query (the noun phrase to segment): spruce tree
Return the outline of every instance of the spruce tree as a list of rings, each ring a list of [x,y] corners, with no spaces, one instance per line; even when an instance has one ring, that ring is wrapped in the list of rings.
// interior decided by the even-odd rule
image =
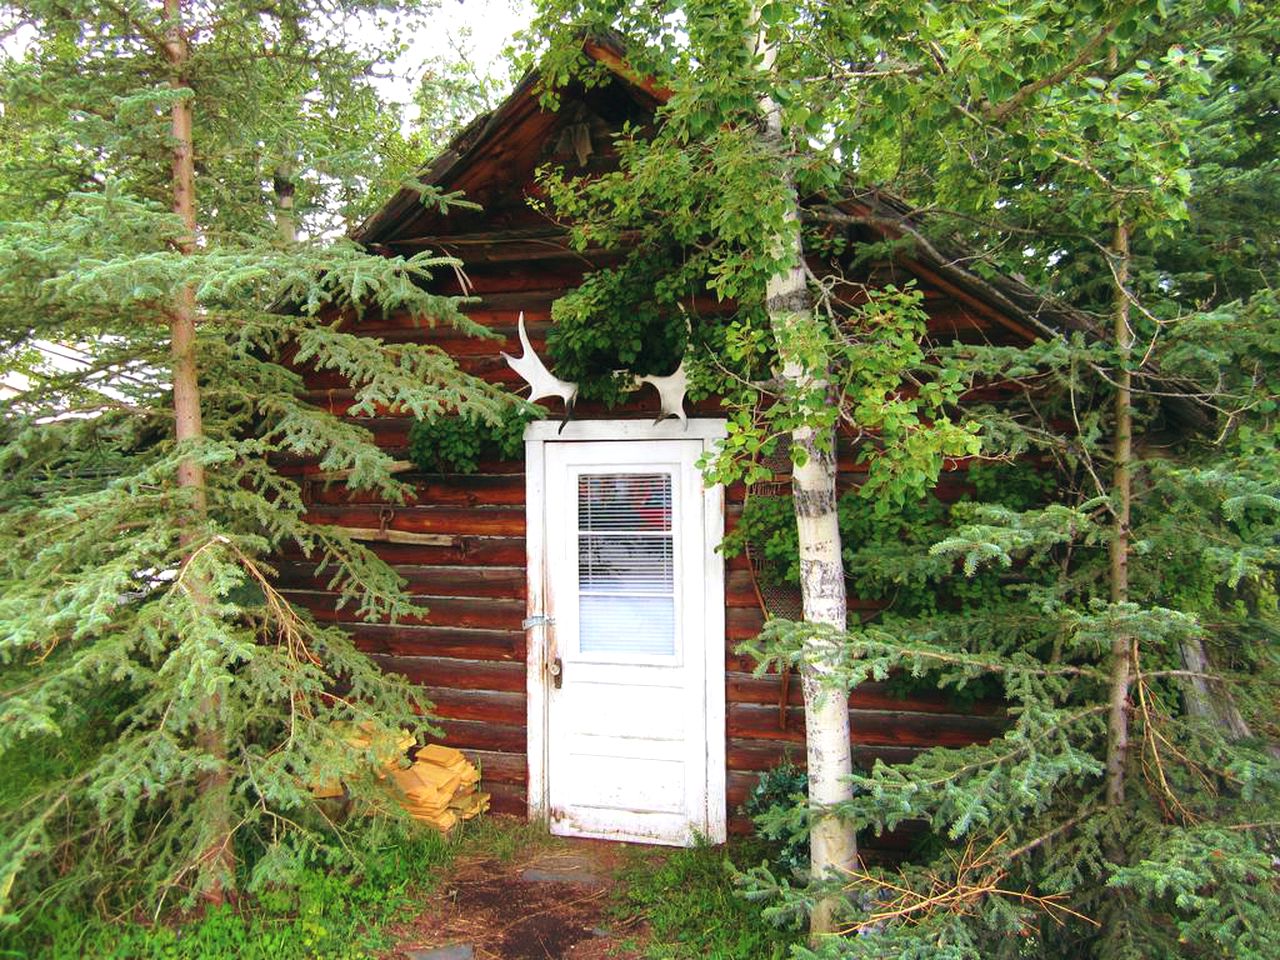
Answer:
[[[297,865],[341,853],[343,824],[311,797],[314,786],[342,780],[360,797],[398,729],[429,730],[429,706],[406,680],[379,672],[342,631],[291,607],[273,583],[273,558],[294,550],[320,565],[344,601],[369,618],[417,613],[392,570],[339,528],[308,524],[297,465],[311,462],[339,483],[396,500],[411,495],[358,417],[384,410],[430,416],[456,411],[495,424],[511,414],[511,399],[463,373],[437,349],[358,336],[336,318],[395,311],[481,336],[452,299],[427,292],[433,272],[460,266],[426,252],[407,259],[372,255],[333,234],[386,173],[379,147],[397,136],[395,113],[380,103],[369,77],[383,53],[395,54],[397,24],[423,24],[422,7],[372,2],[284,5],[129,1],[121,3],[24,3],[5,6],[6,27],[25,47],[3,63],[5,148],[0,156],[0,348],[9,393],[0,403],[0,746],[7,769],[22,772],[0,810],[0,914],[16,922],[58,899],[85,897],[114,912],[145,903],[149,912],[280,881]],[[305,402],[302,366],[340,374],[354,388],[350,415],[341,418]],[[377,733],[369,749],[351,747],[343,733],[358,722]],[[377,42],[363,46],[350,38],[373,31]]]

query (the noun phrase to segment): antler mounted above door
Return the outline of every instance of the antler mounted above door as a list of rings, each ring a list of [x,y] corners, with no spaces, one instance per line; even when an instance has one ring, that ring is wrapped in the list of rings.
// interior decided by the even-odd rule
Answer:
[[[523,351],[520,357],[513,357],[505,352],[500,353],[509,366],[526,381],[530,388],[529,401],[534,402],[547,397],[559,396],[565,404],[565,415],[560,430],[571,420],[578,392],[578,384],[560,379],[551,373],[536,353],[527,335],[523,311],[518,317],[518,335]],[[649,383],[657,390],[660,401],[660,412],[655,423],[668,418],[677,418],[687,427],[688,422],[684,404],[688,381],[683,359],[678,368],[668,376],[645,375],[633,377],[632,390]]]

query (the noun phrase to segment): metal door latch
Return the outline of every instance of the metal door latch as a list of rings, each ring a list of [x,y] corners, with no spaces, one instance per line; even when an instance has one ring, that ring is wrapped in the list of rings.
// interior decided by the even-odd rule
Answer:
[[[543,614],[538,614],[522,620],[522,629],[526,631],[534,627],[545,626],[553,626],[555,622],[553,617],[550,617]]]

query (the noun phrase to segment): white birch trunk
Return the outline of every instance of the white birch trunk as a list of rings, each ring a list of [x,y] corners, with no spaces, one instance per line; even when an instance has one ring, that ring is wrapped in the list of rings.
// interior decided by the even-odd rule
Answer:
[[[805,710],[809,801],[814,814],[811,836],[811,871],[814,878],[847,874],[857,860],[856,838],[849,825],[830,813],[832,806],[850,800],[852,771],[848,701],[840,686],[830,681],[831,666],[836,650],[812,637],[806,643],[802,680]],[[792,466],[792,494],[797,526],[804,616],[807,623],[828,625],[842,631],[846,628],[847,607],[836,503],[835,429],[800,427],[792,432],[793,448],[805,452],[804,463]],[[773,241],[791,265],[771,278],[766,289],[766,308],[778,347],[784,382],[803,392],[825,387],[826,369],[807,369],[793,345],[818,323],[804,268],[804,251],[798,229],[788,236],[780,234]],[[810,918],[810,937],[834,932],[838,896],[820,899]],[[764,139],[780,153],[784,148],[780,108],[767,97],[760,103],[766,120]],[[758,40],[763,70],[772,71],[775,55],[761,31]],[[799,200],[790,181],[789,227],[797,225]]]
[[[1110,593],[1112,604],[1123,604],[1129,600],[1128,564],[1130,549],[1130,530],[1132,487],[1132,376],[1129,366],[1133,343],[1127,287],[1130,261],[1128,228],[1123,222],[1116,225],[1112,248],[1115,263],[1114,336],[1119,358],[1115,394],[1114,463],[1112,491],[1115,512],[1110,550]],[[1130,727],[1133,638],[1121,630],[1112,641],[1108,751],[1106,758],[1106,799],[1109,806],[1124,805]]]
[[[290,246],[297,242],[297,229],[295,213],[295,186],[293,165],[287,162],[281,162],[276,168],[273,178],[273,189],[276,205],[276,225],[279,238],[282,244]]]

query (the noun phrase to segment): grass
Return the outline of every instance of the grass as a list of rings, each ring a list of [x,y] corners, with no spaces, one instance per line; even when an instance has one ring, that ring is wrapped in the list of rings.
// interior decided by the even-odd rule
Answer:
[[[457,856],[476,856],[508,863],[527,852],[552,841],[543,827],[504,818],[483,817],[466,824],[449,840],[423,828],[391,837],[368,855],[361,876],[318,868],[304,872],[296,888],[273,890],[197,916],[160,924],[110,922],[85,913],[62,908],[39,917],[21,930],[0,931],[0,958],[44,958],[62,960],[91,956],[105,960],[365,960],[394,945],[386,929],[393,921],[417,915],[424,899]]]
[[[304,871],[296,887],[269,891],[195,916],[160,924],[111,922],[64,908],[39,917],[8,944],[0,936],[0,957],[38,957],[60,960],[90,956],[104,960],[232,960],[290,960],[308,958],[331,960],[362,960],[390,944],[381,929],[407,911],[416,913],[419,897],[451,861],[459,845],[424,830],[415,830],[370,855],[361,876],[315,869]]]
[[[231,905],[159,924],[104,920],[89,907],[48,909],[19,927],[0,928],[0,960],[20,957],[65,960],[87,956],[105,960],[366,960],[394,946],[389,925],[417,915],[434,887],[457,857],[474,857],[508,863],[557,843],[542,826],[500,817],[481,817],[447,840],[425,829],[391,833],[368,848],[361,873],[316,867],[303,872],[296,887],[266,891]],[[730,863],[743,867],[759,861],[762,849],[746,842],[726,848],[699,847],[662,854],[650,848],[630,848],[619,876],[613,911],[617,918],[641,917],[650,930],[644,950],[654,960],[781,960],[799,936],[766,923],[758,906],[742,897],[734,884]],[[43,766],[74,762],[74,757],[33,751],[22,777],[0,778],[0,801],[13,803],[39,782]]]
[[[641,917],[648,923],[650,936],[645,948],[651,960],[780,960],[788,955],[791,945],[802,940],[801,932],[776,928],[763,918],[760,906],[745,899],[733,881],[734,870],[759,862],[761,850],[757,844],[741,842],[725,847],[699,846],[662,855],[633,849],[630,862],[619,874],[620,887],[614,911],[618,918]]]

